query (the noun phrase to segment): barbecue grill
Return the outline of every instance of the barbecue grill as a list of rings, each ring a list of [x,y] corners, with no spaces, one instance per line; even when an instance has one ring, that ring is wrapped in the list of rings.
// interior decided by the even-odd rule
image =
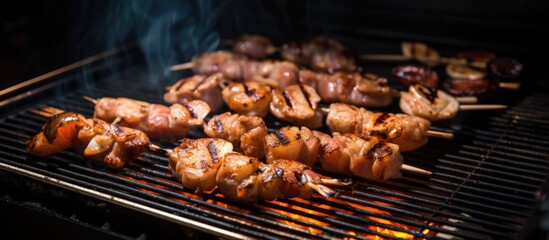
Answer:
[[[183,188],[167,169],[168,158],[152,153],[146,153],[121,170],[114,171],[90,163],[70,150],[43,158],[26,155],[26,141],[38,132],[47,119],[28,111],[45,105],[93,116],[93,104],[82,97],[129,97],[155,103],[163,103],[162,95],[164,87],[192,73],[188,71],[158,75],[156,84],[150,81],[151,71],[146,55],[137,44],[125,44],[0,92],[0,178],[7,193],[2,200],[9,205],[23,206],[31,212],[52,216],[68,227],[62,231],[88,232],[116,238],[175,238],[179,237],[204,238],[218,237],[230,239],[253,238],[286,239],[373,239],[423,238],[446,239],[507,239],[531,237],[542,215],[549,173],[549,143],[546,136],[549,132],[549,116],[546,112],[549,96],[533,71],[525,73],[521,78],[524,87],[518,92],[501,92],[489,101],[508,104],[510,109],[491,112],[462,112],[454,120],[435,123],[432,129],[454,133],[455,140],[431,138],[426,146],[416,151],[403,153],[405,163],[432,171],[431,177],[405,173],[403,178],[386,181],[371,181],[353,177],[351,187],[337,187],[342,196],[329,200],[317,195],[310,199],[290,199],[260,202],[253,205],[228,201],[217,190],[199,195]],[[398,48],[398,41],[403,38],[430,41],[445,52],[451,53],[466,47],[481,47],[522,58],[527,68],[536,66],[527,64],[537,55],[527,46],[513,48],[512,42],[499,41],[492,46],[489,39],[475,44],[464,38],[453,41],[446,38],[387,31],[347,24],[348,18],[340,19],[322,29],[306,20],[318,17],[312,10],[314,17],[299,19],[293,11],[285,15],[299,24],[292,25],[292,36],[285,37],[259,28],[259,24],[232,28],[219,24],[219,34],[230,39],[247,32],[262,33],[280,42],[304,36],[303,27],[314,33],[330,33],[360,52],[389,52]],[[235,18],[231,11],[253,12],[254,6],[240,2],[229,6],[230,12],[220,16],[220,23]],[[367,71],[389,76],[392,63],[361,63]],[[317,4],[297,3],[294,9],[333,6],[325,1]],[[331,9],[336,16],[343,16],[353,2]],[[387,6],[377,6],[363,12],[384,16]],[[278,129],[285,124],[269,116],[266,121],[271,129]],[[337,179],[343,176],[314,169],[323,174]],[[441,24],[454,24],[463,20],[445,19]],[[190,137],[203,137],[201,131],[192,131]],[[173,147],[176,143],[158,142],[162,146]],[[266,12],[277,14],[267,2]],[[394,16],[411,17],[395,10]],[[269,24],[273,19],[262,19],[261,24]],[[383,111],[398,111],[395,105]],[[421,24],[431,15],[422,15]],[[244,15],[239,21],[248,21]]]

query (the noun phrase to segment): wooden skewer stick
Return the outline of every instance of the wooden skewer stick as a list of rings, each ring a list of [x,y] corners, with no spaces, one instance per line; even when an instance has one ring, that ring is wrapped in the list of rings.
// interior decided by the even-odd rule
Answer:
[[[362,54],[358,57],[362,60],[371,61],[390,62],[400,62],[412,60],[414,59],[400,54]]]
[[[39,109],[30,109],[29,111],[38,115],[45,117],[50,117],[53,115],[58,114],[63,112],[65,111],[60,109],[53,107],[46,106]]]
[[[439,138],[448,139],[450,140],[454,138],[454,135],[452,133],[437,131],[432,130],[428,130],[426,133],[427,136],[430,137],[434,137]]]
[[[174,65],[169,68],[171,72],[172,71],[176,71],[189,69],[193,68],[194,64],[193,62],[188,62],[186,63],[178,64]]]
[[[463,97],[455,97],[456,100],[461,104],[474,104],[478,102],[478,98],[474,96],[467,96]],[[393,94],[396,98],[400,98],[401,96],[401,92],[395,90]],[[440,91],[442,90],[437,90]]]
[[[400,54],[362,54],[358,56],[362,60],[368,61],[391,62],[404,62],[414,60],[425,63],[429,65],[446,64],[451,64],[468,65],[469,63],[464,59],[450,58],[444,57],[440,57],[436,59],[431,58],[419,57],[421,56],[415,57],[410,57]]]
[[[40,116],[45,117],[50,117],[54,114],[52,114],[46,111],[44,111],[40,109],[29,109],[29,111]]]
[[[455,97],[456,100],[461,104],[474,104],[478,102],[478,98],[473,96],[467,96],[463,97]]]
[[[93,104],[97,104],[98,100],[90,97],[88,96],[83,96],[84,99],[89,101],[93,103]]]
[[[463,111],[484,110],[496,110],[507,109],[508,107],[507,105],[491,104],[483,104],[481,105],[461,105],[460,104],[459,109]]]
[[[418,174],[423,175],[431,175],[434,174],[430,171],[420,168],[412,166],[406,164],[402,164],[401,169],[401,170]]]
[[[500,82],[499,85],[500,88],[511,90],[517,90],[521,88],[521,83],[515,82]]]

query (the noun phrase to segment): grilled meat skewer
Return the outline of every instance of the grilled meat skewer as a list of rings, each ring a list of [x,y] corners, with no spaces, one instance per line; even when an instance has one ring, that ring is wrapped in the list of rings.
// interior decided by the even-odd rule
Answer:
[[[328,103],[337,102],[341,102],[353,104],[366,107],[382,107],[390,105],[394,96],[394,91],[388,85],[387,79],[379,77],[373,74],[362,74],[355,72],[319,73],[308,70],[299,70],[296,66],[288,62],[272,61],[255,61],[224,51],[218,51],[203,54],[194,58],[191,65],[196,73],[205,75],[217,73],[221,73],[227,78],[235,80],[255,80],[264,82],[274,88],[282,89],[288,86],[301,83],[311,86],[319,93],[322,100]],[[217,86],[212,85],[215,89]],[[187,80],[180,80],[184,82]]]
[[[194,100],[201,100],[207,103],[212,111],[215,111],[221,108],[223,104],[223,100],[219,86],[222,82],[226,81],[224,75],[218,72],[217,74],[197,75],[181,80],[168,88],[164,96],[164,101],[171,104],[179,103],[180,104],[185,104]]]
[[[273,54],[278,50],[282,59],[288,61],[295,63],[299,65],[306,66],[317,71],[333,73],[340,71],[355,71],[357,67],[356,58],[349,49],[340,43],[333,39],[321,36],[318,36],[306,41],[285,43],[281,48],[275,47],[270,40],[265,37],[257,35],[243,35],[233,43],[233,51],[240,54],[256,59],[264,59]]]
[[[295,160],[312,167],[319,158],[324,170],[340,174],[352,175],[367,179],[378,180],[386,180],[392,178],[397,178],[401,176],[400,170],[402,167],[403,159],[399,152],[399,146],[395,144],[385,142],[376,137],[353,134],[345,134],[333,133],[333,137],[327,134],[317,131],[312,131],[304,127],[299,128],[294,126],[289,127],[284,127],[277,131],[268,135],[265,139],[266,157],[267,163],[279,158]]]
[[[278,51],[278,50],[269,39],[263,36],[258,35],[254,35],[244,34],[233,43],[233,51],[239,54],[247,56],[256,59],[265,59],[273,54]]]
[[[228,112],[213,116],[210,120],[204,127],[204,131],[207,136],[214,138],[222,138],[232,143],[236,151],[241,152],[245,155],[258,158],[263,158],[265,155],[263,140],[268,133],[265,123],[262,118],[258,117],[235,114]]]
[[[320,128],[322,125],[323,115],[318,106],[319,101],[320,103],[320,97],[312,87],[301,84],[297,84],[286,87],[282,90],[275,89],[273,92],[273,99],[270,105],[270,112],[276,117],[285,121],[298,125],[306,126],[310,128]]]
[[[413,127],[401,127],[402,124],[416,123],[420,123],[421,128],[414,131],[405,131],[404,135],[410,140],[419,141],[424,138],[418,136],[423,134],[425,138],[430,134],[424,131],[429,128],[430,122],[421,118],[406,116],[408,115],[397,114],[400,119],[395,126],[392,122],[391,126],[399,128],[397,129],[389,129],[378,126],[380,124],[374,124],[371,130],[361,130],[364,126],[360,126],[356,123],[352,121],[346,121],[345,116],[358,119],[362,119],[361,114],[364,115],[363,111],[372,114],[371,112],[344,104],[332,104],[328,110],[328,114],[326,123],[333,132],[352,133],[371,135],[381,135],[384,140],[391,142],[393,141],[404,142],[404,140],[395,140],[402,138],[397,136],[404,129],[410,129]],[[271,106],[279,113],[281,119],[294,121],[297,124],[303,124],[314,123],[311,125],[304,125],[310,128],[316,128],[321,127],[324,113],[322,109],[318,108],[314,95],[306,91],[307,86],[296,86],[283,93],[279,100],[283,107]],[[234,131],[253,131],[245,138],[256,139],[262,138],[255,136],[257,130],[263,135],[266,131],[262,131],[264,123],[263,121],[256,121],[251,118],[246,118],[249,120],[243,121],[226,121],[232,124],[238,123],[238,125],[219,125],[224,121],[218,121],[217,125],[211,124],[216,122],[210,121],[205,130],[210,131],[210,136],[213,136],[213,132],[219,131],[220,127]],[[143,113],[140,107],[126,108],[122,108],[125,115],[119,113],[115,114],[116,111],[96,111],[95,116],[111,122],[116,115],[119,119],[125,119],[125,116],[133,116],[137,114]],[[112,104],[105,104],[103,108],[117,102],[122,103],[128,102],[138,106],[147,106],[148,103],[122,98],[119,100],[105,97],[103,101],[109,102]],[[166,131],[156,131],[153,139],[166,139],[173,138],[174,133],[166,133]],[[255,157],[262,157],[261,153],[248,147],[239,149]],[[202,111],[201,117],[192,121],[194,127],[204,124],[203,120],[208,112]],[[258,148],[256,143],[240,142],[235,138],[232,142],[237,145],[244,144]],[[140,124],[134,124],[137,128],[146,132],[150,132],[151,128],[145,127],[148,125]],[[215,119],[231,118],[246,119],[241,116],[232,116],[225,114]],[[311,112],[308,116],[306,111],[299,111],[307,107],[311,108]],[[417,147],[409,149],[401,146],[401,151],[409,151],[417,148]],[[408,133],[415,132],[416,137],[411,138]],[[297,107],[299,105],[304,105],[303,108]],[[197,105],[204,106],[204,102]],[[187,118],[179,118],[179,120],[183,120]],[[188,130],[181,132],[186,134]],[[421,141],[426,143],[426,139]],[[159,118],[152,116],[153,119]],[[339,113],[332,113],[334,111]]]
[[[252,116],[265,117],[269,112],[269,106],[273,98],[272,93],[272,87],[264,83],[257,81],[247,81],[243,82],[230,82],[222,91],[222,95],[225,103],[231,110],[239,114]]]
[[[191,100],[183,104],[176,103],[170,106],[166,106],[158,104],[152,104],[134,99],[124,98],[114,98],[105,97],[98,99],[87,99],[95,103],[94,111],[94,117],[110,122],[117,121],[120,125],[137,129],[145,132],[151,139],[178,140],[186,136],[190,129],[202,126],[204,123],[204,118],[210,113],[210,107],[206,102],[199,100]]]
[[[76,152],[82,155],[90,161],[102,164],[110,168],[119,169],[123,167],[142,153],[150,143],[150,141],[146,134],[138,130],[130,128],[122,127],[117,124],[109,124],[102,120],[95,118],[88,119],[79,114],[71,112],[63,112],[53,115],[44,125],[40,132],[27,142],[27,152],[32,155],[43,157],[71,148]]]
[[[109,124],[101,120],[93,118],[87,119],[81,115],[70,111],[52,115],[41,131],[26,143],[29,154],[42,157],[71,148],[93,162],[99,162],[110,168],[120,169],[127,163],[135,159],[147,149],[156,152],[161,152],[169,157],[169,169],[174,175],[186,188],[194,190],[198,193],[212,190],[217,186],[221,192],[230,200],[242,202],[256,202],[260,200],[273,200],[277,198],[292,198],[296,197],[310,198],[315,191],[326,197],[336,197],[338,193],[324,185],[347,185],[351,183],[323,177],[312,171],[309,167],[294,161],[279,159],[269,164],[260,163],[256,158],[246,156],[233,152],[232,144],[225,140],[212,138],[194,139],[184,139],[180,145],[172,150],[162,149],[152,144],[144,133],[138,130],[118,126],[117,124]],[[35,111],[41,115],[48,116],[48,112]]]
[[[326,122],[331,132],[348,133],[362,134],[371,136],[375,136],[385,141],[399,145],[401,152],[412,151],[426,144],[428,139],[427,132],[431,124],[428,120],[419,117],[402,114],[382,113],[374,113],[363,108],[359,108],[355,106],[339,103],[334,103],[329,106]]]
[[[262,152],[254,154],[265,156],[267,162],[271,162],[276,159],[286,159],[300,162],[308,166],[314,166],[316,161],[320,159],[323,168],[328,171],[341,174],[350,174],[369,179],[383,180],[400,176],[400,172],[395,170],[408,170],[416,173],[430,175],[427,171],[402,164],[398,145],[386,143],[375,137],[369,137],[361,135],[333,133],[333,140],[329,135],[303,127],[289,126],[280,129],[267,135],[267,128],[263,125],[257,125],[249,132],[232,130],[225,127],[218,128],[214,126],[236,126],[241,125],[236,121],[257,122],[262,122],[261,118],[255,117],[236,116],[226,113],[215,117],[209,121],[205,131],[209,137],[219,137],[233,142],[237,139],[247,138],[249,143],[255,143],[249,139],[258,139],[261,135],[265,141],[256,142],[251,149]],[[353,157],[353,164],[350,164],[350,153]],[[249,136],[253,132],[255,133],[255,137]],[[241,151],[245,149],[241,147]]]
[[[161,150],[169,155],[169,169],[186,188],[194,190],[198,193],[212,190],[217,186],[222,194],[230,200],[241,202],[256,202],[260,200],[274,200],[278,198],[310,198],[315,191],[325,197],[336,197],[337,193],[322,184],[341,185],[349,184],[335,179],[328,179],[312,171],[310,167],[294,161],[279,159],[267,164],[259,162],[257,158],[246,156],[232,151],[232,144],[225,140],[217,138],[203,138],[199,139],[184,139],[180,145],[172,150]]]

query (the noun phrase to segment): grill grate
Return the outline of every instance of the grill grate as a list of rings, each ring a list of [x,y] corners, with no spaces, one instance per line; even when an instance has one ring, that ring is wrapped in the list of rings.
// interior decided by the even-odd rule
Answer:
[[[81,97],[125,96],[162,103],[161,92],[151,88],[147,81],[132,80],[144,75],[142,71],[133,68],[127,72],[100,76],[97,80],[82,79],[79,74],[65,74],[79,84],[69,91],[58,91],[44,102],[36,97],[27,106],[16,108],[12,102],[12,110],[0,117],[0,168],[35,178],[170,220],[180,224],[229,238],[253,237],[274,239],[347,238],[365,239],[375,237],[391,239],[404,237],[425,238],[459,237],[468,239],[513,238],[517,236],[536,206],[535,195],[542,188],[549,174],[548,160],[549,144],[545,137],[549,130],[549,117],[542,107],[549,102],[548,94],[536,93],[523,99],[509,110],[495,114],[461,114],[460,118],[448,123],[435,124],[434,129],[455,132],[456,140],[431,139],[427,146],[417,151],[403,154],[407,163],[433,171],[429,178],[405,173],[402,179],[378,182],[355,178],[351,188],[338,188],[342,193],[341,199],[325,199],[317,196],[307,200],[297,199],[262,202],[252,206],[228,201],[216,190],[199,196],[183,188],[167,170],[167,158],[147,153],[120,171],[113,171],[92,165],[70,150],[43,159],[30,156],[25,153],[25,142],[38,131],[46,119],[28,112],[28,108],[36,108],[46,105],[81,113],[89,117],[93,115],[93,105]],[[321,173],[334,177],[342,177],[316,169]],[[171,143],[159,143],[171,147]]]

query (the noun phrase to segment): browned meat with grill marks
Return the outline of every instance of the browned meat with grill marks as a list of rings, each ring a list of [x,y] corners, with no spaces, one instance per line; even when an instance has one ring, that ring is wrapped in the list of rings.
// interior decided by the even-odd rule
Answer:
[[[276,48],[269,39],[263,36],[257,35],[252,35],[246,34],[237,39],[233,45],[233,51],[240,54],[256,59],[264,59],[273,54],[278,50]]]
[[[299,69],[295,64],[287,61],[282,61],[266,60],[264,61],[249,61],[243,62],[242,68],[243,70],[243,75],[239,80],[254,80],[263,82],[269,85],[274,88],[282,89],[289,85],[298,84],[298,73]]]
[[[369,107],[382,107],[390,105],[394,96],[394,90],[388,86],[387,79],[378,76],[374,74],[363,74],[356,72],[339,72],[329,73],[315,72],[305,69],[300,69],[293,63],[286,61],[275,61],[271,60],[263,61],[249,60],[242,57],[218,57],[217,55],[225,56],[232,54],[224,51],[217,51],[203,54],[194,58],[193,65],[200,64],[211,64],[216,65],[211,67],[195,67],[195,71],[199,74],[209,74],[214,73],[209,69],[216,69],[218,73],[222,73],[226,77],[235,80],[254,80],[282,90],[286,87],[300,83],[309,86],[318,91],[322,100],[327,103],[340,102]],[[225,65],[232,67],[238,65],[238,71],[222,71]],[[208,69],[200,73],[200,69]],[[214,64],[218,59],[220,62]]]
[[[203,129],[207,136],[221,138],[231,142],[236,150],[248,156],[260,158],[264,157],[265,153],[263,144],[263,140],[268,133],[267,128],[263,119],[258,117],[234,114],[227,112],[213,117]]]
[[[439,77],[437,72],[426,66],[418,64],[402,64],[395,66],[392,70],[392,76],[395,81],[405,86],[415,85],[417,84],[432,88],[437,88],[439,84]]]
[[[358,106],[371,107],[382,107],[390,105],[392,103],[393,95],[393,90],[388,85],[387,79],[378,76],[373,74],[347,73],[339,72],[338,73],[327,75],[316,83],[318,87],[318,92],[323,102],[328,103],[333,103],[337,102],[346,103]]]
[[[402,41],[401,46],[402,54],[408,58],[417,60],[421,62],[430,66],[435,66],[439,63],[441,58],[439,53],[434,49],[430,47],[426,44],[421,42],[412,42]]]
[[[197,56],[193,57],[192,61],[193,65],[193,72],[203,75],[210,75],[214,74],[219,73],[225,77],[231,79],[241,79],[243,74],[242,67],[243,63],[247,61],[246,57],[239,55],[226,51],[217,51],[213,52],[207,52]]]
[[[321,36],[317,36],[308,41],[300,42],[294,42],[282,45],[281,55],[283,59],[302,65],[306,66],[318,71],[333,73],[339,71],[355,71],[357,66],[355,57],[349,49],[333,39]]]
[[[79,114],[71,112],[62,112],[51,117],[49,121],[44,124],[41,132],[36,135],[27,142],[27,150],[29,154],[43,157],[71,148],[76,152],[84,156],[85,159],[102,164],[110,168],[119,169],[125,166],[124,165],[138,157],[146,148],[151,143],[146,134],[138,130],[119,126],[118,124],[109,124],[102,120],[94,118],[87,119],[83,116]]]
[[[282,90],[275,89],[273,92],[273,99],[270,105],[270,111],[274,116],[287,122],[311,128],[318,128],[322,126],[323,115],[318,106],[319,101],[320,103],[320,98],[316,92],[312,87],[301,84],[293,85],[287,87]]]
[[[339,103],[334,103],[330,105],[329,112],[327,116],[326,123],[332,132],[364,134],[364,135],[375,136],[385,141],[396,144],[400,147],[400,152],[412,151],[426,144],[428,139],[427,132],[431,124],[428,120],[419,117],[402,114],[382,113],[374,113],[363,108],[359,108],[355,106]]]
[[[110,122],[117,121],[120,125],[133,128],[138,129],[144,132],[152,139],[178,140],[185,136],[191,128],[199,127],[204,124],[204,118],[210,113],[210,107],[206,102],[199,100],[191,100],[182,105],[177,103],[170,106],[166,106],[158,104],[152,104],[134,99],[124,98],[111,98],[106,97],[96,100],[94,117]]]
[[[268,85],[258,81],[246,81],[244,82],[233,82],[223,89],[222,93],[224,101],[231,110],[239,114],[253,116],[264,117],[268,114],[270,105],[272,98],[272,88]]]
[[[308,166],[294,161],[279,159],[267,164],[261,163],[257,158],[243,155],[232,151],[232,144],[225,140],[217,138],[202,138],[200,139],[186,139],[177,147],[169,153],[169,169],[184,186],[198,193],[210,191],[217,186],[222,194],[230,200],[242,202],[256,202],[260,200],[273,200],[279,198],[310,198],[315,191],[326,197],[335,197],[337,193],[323,184],[342,185],[346,184],[335,179],[329,179],[321,176],[312,171]]]
[[[310,167],[298,162],[288,160],[280,159],[275,160],[267,164],[259,162],[257,158],[250,157],[236,153],[228,153],[225,157],[216,177],[216,181],[220,191],[230,200],[242,202],[256,202],[259,200],[274,200],[278,198],[311,198],[315,191],[326,197],[335,197],[337,193],[322,184],[326,178],[312,171]],[[337,184],[337,180],[331,179],[330,184]]]
[[[495,92],[499,87],[499,82],[487,79],[480,79],[474,80],[464,79],[460,79],[454,78],[456,79],[448,79],[442,83],[442,87],[444,90],[454,96],[475,96],[484,97],[489,95]]]
[[[466,60],[466,63],[474,67],[483,69],[487,67],[487,65],[489,62],[497,57],[494,53],[485,50],[475,49],[471,49],[473,50],[468,50],[460,52],[456,55],[456,59],[462,59]]]
[[[376,137],[357,134],[347,134],[333,133],[333,137],[317,131],[313,131],[314,135],[322,139],[322,147],[320,151],[320,161],[323,169],[335,173],[358,176],[367,179],[380,180],[384,180],[401,177],[400,169],[403,163],[403,159],[399,151],[399,146],[391,143],[385,142]]]
[[[226,78],[234,80],[255,80],[262,81],[276,88],[283,88],[287,86],[298,82],[298,67],[293,63],[285,61],[269,61],[271,60],[260,61],[250,60],[245,57],[236,55],[236,54],[224,51],[217,51],[215,52],[207,52],[193,58],[193,69],[196,73],[208,75],[209,74],[219,73]]]
[[[180,145],[173,149],[169,155],[169,169],[182,184],[186,188],[196,191],[198,193],[213,190],[216,186],[216,175],[222,163],[222,160],[225,155],[233,150],[233,145],[229,142],[225,140],[216,138],[202,138],[200,139],[183,139]]]
[[[453,97],[440,90],[430,89],[420,85],[411,85],[408,92],[402,92],[399,105],[402,111],[407,114],[424,118],[433,121],[445,120],[454,118],[457,114],[459,110],[459,102]]]
[[[164,101],[171,104],[177,103],[185,105],[186,104],[193,100],[201,100],[207,103],[212,111],[218,111],[223,105],[223,98],[219,86],[225,79],[223,74],[217,73],[218,74],[206,75],[195,75],[191,77],[180,80],[170,87],[164,96]]]
[[[287,126],[289,127],[284,127],[277,131],[268,135],[264,139],[264,143],[267,163],[277,159],[287,159],[297,161],[309,166],[313,166],[317,160],[320,146],[320,140],[314,136],[310,129],[305,127]]]

